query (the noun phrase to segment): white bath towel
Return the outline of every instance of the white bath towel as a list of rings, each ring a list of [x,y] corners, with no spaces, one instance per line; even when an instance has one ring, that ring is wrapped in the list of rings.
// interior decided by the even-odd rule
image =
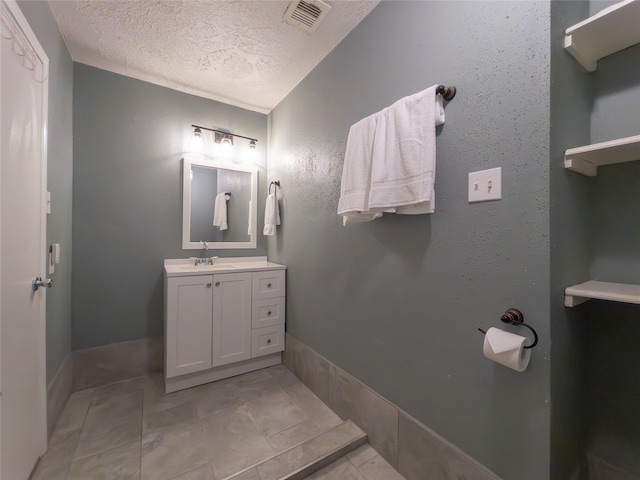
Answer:
[[[214,208],[213,226],[219,227],[221,231],[228,229],[227,216],[227,194],[228,193],[224,192],[217,195],[216,194]]]
[[[376,146],[375,137],[380,122],[383,118],[380,112],[359,121],[350,128],[346,146],[341,185],[341,193],[338,206],[338,215],[342,215],[345,224],[367,221],[380,217],[383,213],[375,212],[369,212],[369,193],[371,185],[371,174],[372,162]]]
[[[267,196],[265,204],[265,214],[263,234],[266,236],[271,236],[275,235],[276,231],[276,225],[280,225],[280,217],[279,208],[277,200],[276,193],[272,193]]]
[[[395,208],[396,213],[413,214],[430,213],[434,211],[434,192],[436,149],[435,127],[444,123],[445,117],[442,102],[442,97],[436,94],[437,84],[419,93],[403,98],[381,112],[384,116],[384,130],[378,128],[375,141],[377,145],[371,166],[371,186],[368,203],[369,210],[391,209]]]

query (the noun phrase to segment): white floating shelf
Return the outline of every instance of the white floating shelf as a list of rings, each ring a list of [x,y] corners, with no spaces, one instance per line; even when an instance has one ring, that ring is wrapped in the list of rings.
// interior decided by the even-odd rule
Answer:
[[[640,43],[640,0],[626,0],[604,9],[595,15],[565,30],[564,47],[587,71],[592,72],[596,70],[598,60],[602,58],[636,44]]]
[[[592,299],[596,299],[607,300],[625,303],[640,304],[640,285],[614,283],[595,281],[587,281],[587,282],[566,288],[565,291],[565,307],[573,307]]]
[[[596,176],[598,166],[627,162],[631,161],[640,160],[640,135],[599,143],[570,149],[565,151],[564,165],[566,169],[588,176]],[[640,23],[638,27],[640,31]]]

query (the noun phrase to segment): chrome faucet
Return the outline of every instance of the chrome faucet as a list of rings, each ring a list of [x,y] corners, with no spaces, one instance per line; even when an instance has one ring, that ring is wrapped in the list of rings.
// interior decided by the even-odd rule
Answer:
[[[202,254],[200,258],[196,258],[195,261],[195,266],[199,266],[208,264],[209,262],[207,258],[206,257],[206,253],[208,249],[207,241],[203,241]]]
[[[202,257],[198,258],[195,259],[195,266],[209,265],[213,265],[214,261],[214,259],[219,258],[216,256],[212,257],[208,257],[206,256],[208,248],[207,242],[203,240]]]

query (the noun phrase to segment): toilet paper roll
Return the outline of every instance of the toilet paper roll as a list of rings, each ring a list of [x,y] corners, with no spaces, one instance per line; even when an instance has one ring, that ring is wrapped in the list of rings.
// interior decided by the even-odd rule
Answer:
[[[530,360],[531,353],[531,349],[524,349],[524,345],[527,339],[524,337],[491,327],[487,332],[484,339],[483,352],[485,357],[496,362],[519,372],[524,371],[527,367]]]

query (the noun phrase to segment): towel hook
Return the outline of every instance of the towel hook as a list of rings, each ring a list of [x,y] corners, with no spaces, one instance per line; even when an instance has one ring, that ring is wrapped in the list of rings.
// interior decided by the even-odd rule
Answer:
[[[456,93],[456,87],[452,86],[438,85],[436,89],[436,93],[442,95],[442,96],[445,100],[450,101],[455,97]]]
[[[501,322],[507,323],[518,326],[524,326],[528,328],[534,335],[534,340],[532,344],[527,346],[522,347],[527,350],[536,346],[538,342],[538,336],[536,331],[529,325],[523,322],[523,314],[518,310],[514,308],[508,308],[505,312],[501,317]],[[487,332],[480,328],[477,329],[484,334]]]
[[[269,194],[271,194],[271,186],[273,185],[275,186],[274,190],[274,194],[276,192],[278,187],[280,187],[280,181],[276,180],[277,181],[273,181],[269,184],[268,193]]]

